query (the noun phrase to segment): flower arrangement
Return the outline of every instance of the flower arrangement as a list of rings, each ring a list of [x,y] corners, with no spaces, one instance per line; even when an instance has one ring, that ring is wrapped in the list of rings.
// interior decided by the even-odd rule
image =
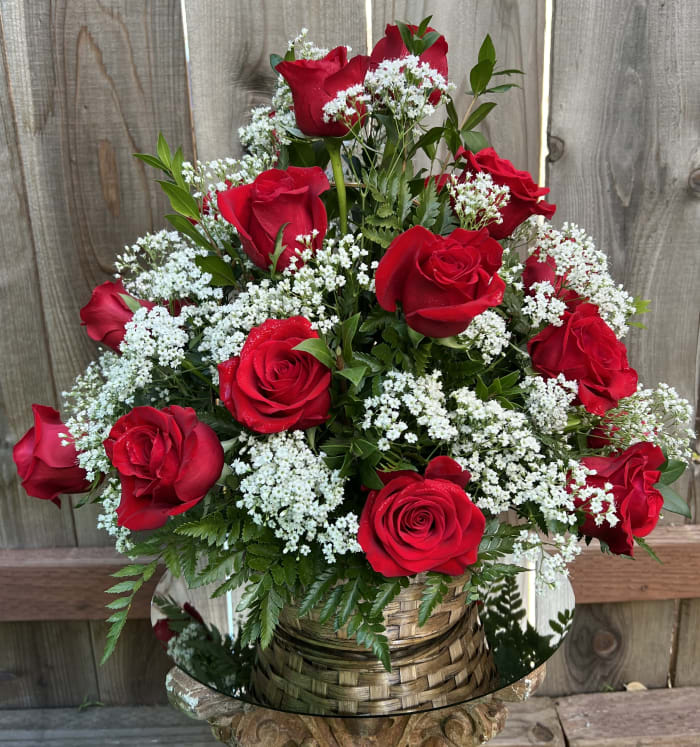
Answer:
[[[253,109],[250,124],[240,130],[243,158],[189,163],[160,136],[156,154],[137,157],[163,174],[160,182],[172,205],[171,230],[146,235],[116,259],[116,278],[97,287],[80,315],[88,335],[104,347],[64,398],[63,413],[34,404],[34,425],[14,448],[14,458],[27,494],[60,504],[59,493],[84,493],[83,503],[101,504],[100,524],[133,561],[118,572],[105,657],[110,656],[135,593],[162,563],[192,586],[216,583],[215,596],[241,588],[239,646],[270,645],[283,606],[295,601],[302,615],[319,608],[321,620],[346,630],[390,668],[382,611],[417,574],[426,574],[419,615],[422,625],[440,603],[453,577],[464,575],[468,602],[529,567],[536,569],[538,584],[552,584],[579,550],[579,540],[597,538],[605,551],[632,556],[657,523],[662,509],[688,515],[686,503],[669,487],[688,464],[690,406],[668,385],[644,389],[628,360],[623,338],[647,303],[633,298],[609,276],[606,257],[576,225],[552,226],[555,206],[541,199],[549,193],[496,152],[475,128],[496,104],[478,99],[507,91],[517,70],[497,70],[495,49],[487,36],[470,75],[472,104],[460,120],[451,96],[445,39],[424,20],[420,25],[390,24],[370,56],[316,48],[303,33],[270,61],[279,78],[270,106]],[[197,615],[185,610],[178,629],[200,624]]]

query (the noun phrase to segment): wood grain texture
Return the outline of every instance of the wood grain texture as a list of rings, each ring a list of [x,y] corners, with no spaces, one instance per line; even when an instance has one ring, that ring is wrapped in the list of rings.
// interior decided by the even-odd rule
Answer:
[[[653,312],[645,321],[649,330],[633,330],[627,339],[630,361],[640,374],[640,380],[651,386],[666,380],[692,401],[696,396],[698,376],[698,324],[700,320],[700,255],[697,238],[700,232],[700,201],[693,175],[700,166],[700,142],[697,131],[700,103],[696,94],[699,54],[696,42],[700,21],[690,4],[659,0],[616,3],[557,0],[553,36],[550,139],[552,143],[548,182],[558,209],[555,224],[568,219],[586,228],[610,257],[613,275],[632,293],[651,300]],[[632,673],[630,664],[638,662],[645,676],[634,676],[647,684],[664,684],[670,668],[669,635],[675,620],[672,601],[582,609],[562,655],[550,670],[549,692],[581,689],[592,690],[610,679],[613,686]],[[584,657],[590,648],[591,627],[617,628],[625,621],[625,641],[604,661]],[[679,661],[691,651],[677,652]]]
[[[633,563],[624,558],[602,554],[596,542],[587,547],[570,567],[571,579],[578,603],[593,603],[700,598],[700,525],[671,526],[658,526],[647,539],[662,562],[658,563],[642,550],[637,547]]]
[[[124,1],[31,3],[9,0],[0,7],[3,41],[2,102],[4,138],[2,146],[4,196],[3,219],[8,215],[0,241],[3,261],[3,321],[10,333],[0,344],[5,365],[0,375],[3,494],[0,511],[0,541],[4,547],[110,543],[109,538],[95,528],[96,506],[84,509],[73,518],[69,504],[59,515],[53,506],[22,496],[15,487],[9,449],[31,422],[30,401],[56,405],[58,396],[96,351],[80,326],[78,313],[94,286],[111,275],[114,254],[144,232],[161,227],[167,204],[146,168],[130,155],[135,151],[153,151],[159,129],[174,143],[183,143],[187,156],[192,152],[183,36],[179,0],[158,0],[144,5]],[[29,659],[35,670],[24,678],[18,702],[22,705],[79,705],[88,689],[99,696],[100,676],[95,674],[96,651],[87,621],[65,625],[37,622],[26,628],[26,641],[22,640],[23,625],[0,625],[0,649],[37,650]],[[122,659],[123,680],[137,682],[140,664]]]
[[[275,84],[275,75],[269,64],[269,55],[274,52],[284,54],[288,41],[296,36],[304,26],[309,29],[308,37],[320,47],[331,48],[340,44],[351,45],[354,54],[366,54],[365,0],[306,0],[302,3],[291,0],[281,0],[271,3],[238,0],[234,3],[220,0],[185,0],[189,47],[191,96],[197,157],[202,160],[241,155],[237,129],[248,121],[250,109],[255,106],[267,105]]]
[[[81,704],[84,699],[100,700],[92,644],[86,633],[87,622],[22,622],[18,623],[4,623],[0,628],[1,641],[0,650],[0,708],[52,707]]]
[[[488,32],[491,36],[497,53],[499,67],[520,69],[527,74],[523,77],[503,79],[497,82],[515,82],[523,87],[484,100],[496,100],[497,106],[484,122],[483,132],[500,155],[511,160],[519,169],[528,169],[537,180],[540,154],[540,133],[544,24],[544,0],[535,0],[525,3],[514,0],[448,0],[437,3],[420,0],[394,0],[373,3],[372,31],[375,43],[383,34],[386,24],[398,20],[418,23],[426,16],[432,14],[431,26],[444,34],[448,42],[449,78],[458,86],[454,96],[457,110],[460,115],[465,111],[471,98],[464,93],[469,87],[468,72],[477,62],[479,46]]]
[[[696,747],[700,742],[700,688],[680,688],[663,690],[583,695],[560,699],[556,704],[558,713],[569,747]]]
[[[104,592],[117,581],[110,576],[129,561],[113,549],[100,547],[94,548],[56,548],[0,550],[0,585],[4,601],[0,609],[0,621],[47,620],[105,620],[111,613],[104,605],[115,597]],[[138,591],[129,614],[131,619],[145,619],[150,617],[150,601],[158,579],[156,575]]]
[[[561,695],[619,689],[628,681],[638,681],[650,688],[664,687],[667,683],[675,613],[674,601],[656,601],[577,605],[572,628],[562,646],[548,663],[548,675],[541,692],[546,695]]]
[[[557,712],[554,706],[554,701],[546,697],[534,697],[522,703],[509,703],[506,725],[502,732],[489,742],[490,747],[531,747],[539,745],[550,747],[566,747],[565,738],[559,723]]]
[[[36,747],[93,747],[100,745],[139,747],[164,744],[174,747],[201,747],[221,744],[215,740],[207,726],[189,719],[172,708],[165,706],[140,707],[96,707],[82,710],[72,709],[10,709],[0,711],[0,744],[4,747]]]

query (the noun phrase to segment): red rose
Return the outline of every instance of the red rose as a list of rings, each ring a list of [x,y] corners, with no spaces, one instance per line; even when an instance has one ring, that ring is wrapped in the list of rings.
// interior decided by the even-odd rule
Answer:
[[[485,517],[466,494],[465,489],[471,475],[453,460],[444,456],[433,459],[428,465],[423,476],[413,472],[404,471],[382,474],[381,478],[385,485],[381,490],[370,491],[360,519],[358,540],[372,568],[387,577],[411,575],[425,571],[437,571],[455,576],[462,574],[467,566],[476,562],[479,546],[485,527]]]
[[[532,294],[531,289],[534,283],[548,282],[552,285],[555,295],[567,304],[568,308],[572,309],[584,300],[578,293],[566,287],[567,274],[561,275],[557,273],[557,266],[555,260],[550,256],[546,254],[542,260],[538,249],[525,260],[522,276],[524,286],[528,294]]]
[[[472,319],[488,308],[501,304],[505,287],[504,281],[496,274],[501,265],[502,248],[485,230],[475,231],[456,229],[447,237],[435,235],[422,226],[416,226],[396,237],[379,263],[375,277],[377,298],[381,307],[389,311],[395,311],[397,302],[401,302],[408,326],[420,333],[432,337],[447,337],[463,331]]]
[[[385,29],[385,36],[377,42],[372,51],[369,64],[371,70],[376,69],[381,61],[388,60],[400,59],[409,55],[409,52],[403,41],[398,26],[388,24]],[[419,56],[420,61],[426,63],[435,70],[447,80],[448,76],[448,64],[447,59],[448,45],[444,36],[440,35],[438,39]],[[439,91],[434,91],[430,97],[431,104],[438,105],[441,95]],[[412,34],[416,33],[418,27],[414,25],[407,25]],[[429,26],[425,33],[430,33],[436,30]]]
[[[644,442],[632,445],[623,452],[605,457],[587,457],[581,460],[586,467],[597,471],[586,479],[588,485],[601,488],[608,482],[612,485],[616,511],[619,521],[614,527],[605,522],[598,526],[582,500],[577,498],[574,504],[586,512],[586,518],[580,530],[583,535],[597,538],[606,543],[614,554],[633,555],[634,537],[645,537],[652,531],[658,522],[663,505],[663,497],[655,487],[661,476],[659,469],[666,459],[659,447],[650,443]]]
[[[327,214],[319,195],[331,186],[323,171],[319,167],[303,168],[291,166],[285,170],[273,169],[261,173],[252,183],[231,188],[218,194],[217,201],[218,208],[223,218],[236,228],[245,252],[256,265],[263,269],[269,269],[279,229],[286,223],[282,239],[286,247],[277,263],[277,271],[287,267],[291,258],[305,247],[296,240],[296,236],[312,234],[315,228],[318,232],[312,242],[312,248],[316,251],[321,247],[327,228]]]
[[[362,55],[355,56],[348,62],[346,46],[339,46],[330,51],[326,56],[318,60],[305,59],[280,62],[275,69],[284,77],[292,92],[295,117],[298,128],[307,135],[321,137],[343,137],[350,130],[346,123],[334,121],[324,122],[323,107],[334,98],[338,92],[363,83],[369,64],[369,57]],[[365,113],[366,107],[362,104],[350,124],[354,125]]]
[[[90,484],[86,479],[86,472],[78,466],[76,450],[71,436],[57,411],[51,407],[33,404],[34,424],[13,448],[13,458],[24,489],[28,495],[53,502],[60,507],[59,494],[82,493],[90,490]],[[69,441],[67,446],[62,446],[62,441]]]
[[[293,350],[303,340],[319,337],[308,320],[300,316],[284,320],[270,319],[250,332],[239,356],[219,364],[220,397],[235,419],[257,433],[272,433],[292,429],[306,429],[326,421],[329,416],[331,371],[308,352]]]
[[[538,201],[540,197],[549,193],[550,189],[536,185],[528,171],[517,170],[509,160],[500,158],[493,148],[487,148],[477,153],[465,152],[464,156],[467,161],[466,171],[473,173],[484,172],[490,174],[495,184],[510,187],[510,198],[507,205],[501,210],[502,222],[489,225],[488,230],[495,239],[502,239],[507,237],[531,215],[543,215],[549,220],[553,215],[557,207],[544,201]]]
[[[140,305],[149,309],[153,308],[155,304],[148,301],[136,299],[126,292],[121,279],[114,281],[107,281],[98,286],[93,290],[90,301],[80,310],[80,317],[90,338],[101,343],[119,353],[119,347],[125,336],[125,325],[133,318],[133,312],[127,304],[124,297],[132,299]]]
[[[619,400],[634,393],[637,388],[637,372],[629,366],[625,347],[599,315],[597,306],[589,303],[582,303],[573,310],[564,312],[562,326],[549,325],[528,342],[528,349],[534,369],[550,379],[561,373],[567,380],[579,382],[576,404],[582,404],[588,412],[601,416],[617,405]]]
[[[122,491],[121,501],[117,510],[118,524],[133,530],[155,529],[166,523],[167,517],[185,512],[200,501],[220,476],[224,461],[223,449],[214,431],[208,426],[198,420],[193,409],[173,405],[160,410],[147,406],[137,407],[116,421],[103,445],[107,455],[119,474]]]

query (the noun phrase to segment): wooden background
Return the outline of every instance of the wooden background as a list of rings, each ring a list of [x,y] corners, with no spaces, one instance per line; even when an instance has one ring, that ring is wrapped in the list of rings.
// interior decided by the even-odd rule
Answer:
[[[450,76],[463,91],[481,39],[490,32],[501,63],[527,71],[522,88],[502,96],[486,131],[499,153],[536,175],[540,172],[542,95],[549,97],[547,180],[559,209],[555,222],[568,219],[585,226],[611,256],[615,278],[654,303],[648,331],[629,337],[630,358],[648,385],[667,380],[693,401],[697,397],[700,265],[700,50],[700,14],[685,0],[557,0],[549,28],[544,0],[442,0],[433,2],[362,0],[183,0],[31,0],[0,0],[2,56],[0,82],[0,319],[0,580],[0,697],[0,707],[68,706],[95,699],[108,704],[163,703],[166,663],[143,618],[128,623],[115,655],[103,668],[98,666],[105,630],[98,618],[103,599],[80,591],[95,586],[86,579],[110,567],[109,538],[94,528],[95,511],[55,506],[24,496],[16,477],[10,449],[30,424],[31,402],[58,405],[60,395],[96,351],[79,325],[78,313],[94,286],[108,278],[114,253],[143,233],[162,226],[166,205],[146,168],[130,156],[134,151],[153,152],[158,131],[202,160],[237,153],[236,131],[252,106],[265,101],[275,81],[267,60],[305,25],[319,45],[347,43],[363,54],[392,18],[416,21],[430,13],[450,44]],[[608,586],[609,571],[593,558],[582,600],[626,600],[580,605],[571,637],[553,662],[545,689],[548,694],[600,691],[637,679],[652,687],[700,684],[700,598],[700,591],[696,573],[682,575],[684,563],[698,565],[699,527],[686,527],[679,533],[664,526],[670,561],[655,577],[656,582]],[[29,561],[47,573],[45,584],[34,587],[20,573]],[[47,589],[63,584],[72,594],[63,606],[48,601]],[[683,483],[696,517],[700,502],[700,480]],[[551,59],[543,60],[549,31]]]

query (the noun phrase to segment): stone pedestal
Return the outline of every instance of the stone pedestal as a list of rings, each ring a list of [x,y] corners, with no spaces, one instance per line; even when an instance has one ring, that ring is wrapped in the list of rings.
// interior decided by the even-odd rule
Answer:
[[[374,744],[389,747],[471,747],[488,742],[503,729],[507,715],[506,702],[524,701],[539,687],[545,676],[544,664],[525,678],[494,693],[463,704],[416,714],[366,718],[346,718],[318,717],[283,712],[242,702],[218,693],[193,679],[178,668],[172,668],[166,679],[166,687],[171,704],[193,718],[208,722],[215,737],[223,743],[232,747],[369,747]]]

